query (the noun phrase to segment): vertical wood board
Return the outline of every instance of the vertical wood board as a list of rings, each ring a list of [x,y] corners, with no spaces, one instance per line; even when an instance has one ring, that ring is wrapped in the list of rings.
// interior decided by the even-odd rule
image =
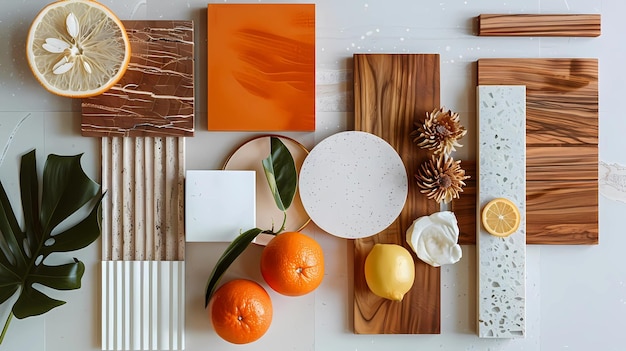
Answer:
[[[531,36],[554,37],[558,36],[581,37],[596,37],[601,35],[601,14],[482,14],[478,16],[478,36]]]
[[[408,172],[409,186],[407,201],[398,219],[380,233],[371,237],[354,240],[354,333],[365,334],[440,334],[440,269],[427,265],[414,255],[416,276],[414,285],[401,302],[393,302],[372,294],[365,281],[363,269],[366,256],[375,243],[392,243],[407,246],[405,239],[406,231],[415,218],[439,211],[439,204],[429,200],[420,193],[413,176],[420,164],[427,159],[427,153],[413,143],[410,133],[415,127],[415,122],[423,121],[427,113],[440,106],[439,65],[439,54],[355,54],[354,62],[355,130],[369,132],[387,141],[400,155]]]
[[[81,130],[83,136],[128,136],[132,137],[143,136],[161,137],[166,136],[194,136],[194,42],[193,21],[141,21],[123,21],[131,46],[131,60],[125,74],[118,83],[104,94],[82,100],[82,113]]]
[[[478,86],[478,97],[478,208],[475,215],[479,218],[484,206],[495,198],[505,198],[511,201],[518,207],[521,217],[520,227],[509,236],[504,238],[489,234],[479,222],[477,227],[478,287],[478,336],[486,338],[513,338],[525,336],[525,265],[526,261],[525,214],[526,203],[525,154],[525,88],[521,86]]]
[[[526,85],[526,124],[527,180],[527,218],[528,224],[526,238],[528,244],[598,244],[598,194],[597,190],[598,172],[598,59],[555,58],[551,59],[482,59],[478,61],[478,85]],[[580,215],[571,216],[572,212]]]

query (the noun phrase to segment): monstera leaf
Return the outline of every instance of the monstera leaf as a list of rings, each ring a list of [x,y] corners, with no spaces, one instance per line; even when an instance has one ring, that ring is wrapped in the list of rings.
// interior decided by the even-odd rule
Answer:
[[[43,314],[65,302],[49,297],[33,285],[38,284],[58,290],[66,290],[79,289],[85,268],[84,264],[76,259],[68,259],[68,263],[54,266],[47,264],[46,260],[51,254],[76,250],[86,247],[97,239],[100,234],[99,218],[100,186],[86,175],[80,165],[80,155],[72,156],[49,155],[44,167],[42,184],[41,203],[34,150],[22,156],[20,170],[20,190],[24,223],[23,230],[20,226],[7,196],[4,186],[0,183],[0,304],[5,302],[18,291],[19,296],[12,308],[5,330],[11,315],[22,318]],[[67,223],[60,224],[77,211],[87,204],[93,206],[89,214],[73,225]]]

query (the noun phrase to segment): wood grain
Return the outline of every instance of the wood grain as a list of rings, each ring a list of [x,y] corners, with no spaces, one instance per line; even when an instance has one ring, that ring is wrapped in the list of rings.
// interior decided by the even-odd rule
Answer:
[[[533,181],[527,182],[527,232],[533,235],[527,237],[527,244],[598,244],[598,181],[563,181],[555,180],[553,181]]]
[[[598,37],[601,33],[601,14],[482,14],[478,16],[478,36],[530,36],[553,37],[561,36],[578,37]]]
[[[527,97],[527,244],[598,244],[598,59],[480,59],[478,63],[478,85],[526,85]],[[468,218],[461,218],[459,222],[472,221]]]
[[[414,123],[424,119],[426,112],[440,106],[439,89],[439,54],[356,54],[354,60],[355,130],[370,132],[382,138],[391,144],[403,159],[410,180],[419,165],[427,158],[427,154],[413,143],[409,135],[414,128]],[[439,205],[420,194],[415,182],[410,182],[407,202],[399,217],[390,227],[378,234],[369,238],[354,240],[354,333],[365,334],[440,334],[440,270],[424,263],[414,255],[416,274],[414,285],[401,302],[394,302],[375,296],[366,285],[363,270],[365,258],[375,243],[394,243],[406,246],[405,231],[416,218],[439,211]]]
[[[598,180],[598,149],[596,145],[590,145],[588,146],[556,146],[552,147],[548,146],[530,147],[527,148],[527,181],[548,181],[552,179],[557,180]]]
[[[527,145],[542,144],[560,145],[591,144],[598,145],[598,59],[479,59],[478,64],[478,85],[526,85],[527,93]]]
[[[463,189],[463,191],[458,199],[454,199],[451,204],[451,209],[457,218],[460,233],[459,236],[459,244],[464,245],[474,245],[476,242],[476,215],[477,193],[477,186],[476,161],[462,161],[461,166],[470,178],[465,181],[466,185]]]
[[[145,136],[155,137],[174,136],[194,136],[194,45],[192,21],[142,21],[123,21],[131,44],[131,60],[126,72],[120,81],[108,91],[101,95],[83,100],[81,130],[83,136],[104,137],[128,136],[132,137]]]

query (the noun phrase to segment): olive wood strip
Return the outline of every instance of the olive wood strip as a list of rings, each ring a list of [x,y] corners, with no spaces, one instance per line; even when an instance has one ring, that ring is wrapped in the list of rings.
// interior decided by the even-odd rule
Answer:
[[[439,55],[433,54],[418,55],[390,54],[356,54],[354,60],[355,130],[370,132],[384,139],[394,147],[401,157],[411,180],[417,168],[426,158],[427,154],[413,143],[409,135],[414,128],[414,123],[424,119],[426,112],[440,106],[439,91]],[[440,334],[440,270],[424,263],[414,256],[416,273],[415,284],[399,303],[378,297],[371,293],[365,281],[363,269],[365,258],[375,243],[394,243],[406,246],[405,231],[416,218],[440,210],[437,202],[427,200],[419,191],[415,182],[410,180],[407,202],[398,219],[382,232],[369,238],[354,240],[354,327],[356,334]]]
[[[601,14],[482,14],[478,16],[478,36],[533,36],[554,37],[558,36],[581,37],[598,37],[601,33]]]
[[[478,85],[526,85],[527,93],[527,145],[540,144],[598,144],[598,59],[479,59],[478,64]]]
[[[527,244],[598,244],[598,181],[556,181],[527,181],[527,231],[533,233],[532,237],[527,235]]]
[[[553,146],[527,147],[527,181],[560,180],[598,180],[598,150],[596,146]]]
[[[476,166],[475,161],[461,161],[461,167],[465,170],[465,174],[471,177],[465,181],[466,185],[463,190],[458,199],[454,199],[451,204],[451,208],[457,219],[460,233],[459,236],[459,244],[464,245],[474,245],[476,242],[476,223],[477,183]]]

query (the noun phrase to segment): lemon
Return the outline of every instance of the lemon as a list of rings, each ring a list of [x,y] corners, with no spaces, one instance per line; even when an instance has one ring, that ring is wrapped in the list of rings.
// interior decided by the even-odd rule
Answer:
[[[517,231],[521,222],[521,216],[518,208],[513,202],[505,198],[495,198],[485,205],[481,214],[481,221],[486,231],[490,234],[501,237],[506,237]]]
[[[415,276],[415,267],[413,258],[408,250],[402,246],[394,244],[379,244],[374,244],[374,246],[366,258],[365,263],[364,270],[366,282],[371,291],[378,296],[388,299],[398,301],[402,300],[404,295],[410,290],[413,284]]]
[[[82,98],[98,95],[108,90],[123,76],[130,61],[130,45],[126,31],[121,21],[109,9],[95,1],[89,0],[59,0],[48,5],[34,18],[28,34],[26,46],[27,61],[35,77],[50,92],[61,96]]]

